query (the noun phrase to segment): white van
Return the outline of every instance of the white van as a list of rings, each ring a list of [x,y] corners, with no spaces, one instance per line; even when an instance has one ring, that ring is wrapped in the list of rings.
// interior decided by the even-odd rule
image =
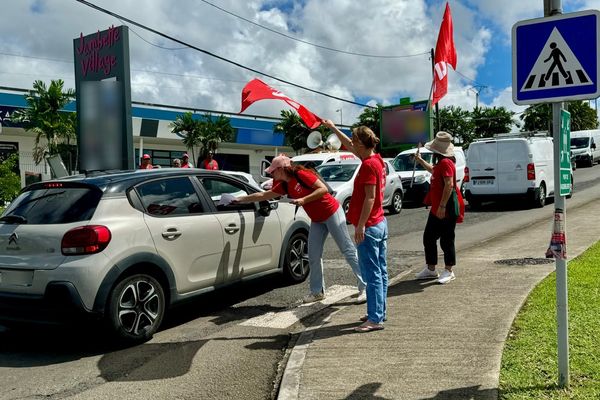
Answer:
[[[591,167],[595,163],[600,161],[600,130],[584,130],[582,131],[577,131],[571,132],[570,146],[573,159],[579,165],[585,165]]]
[[[534,207],[544,207],[547,198],[554,195],[553,141],[551,137],[544,136],[498,135],[497,137],[480,139],[470,144],[468,151],[467,165],[465,177],[465,195],[472,209],[480,206],[483,201],[500,199],[504,197],[525,197]]]
[[[405,190],[405,196],[404,200],[413,202],[422,203],[425,196],[428,192],[430,186],[431,174],[417,163],[415,167],[413,155],[416,153],[417,148],[412,148],[399,153],[392,162],[393,167],[401,175],[403,189]],[[455,147],[456,171],[457,187],[462,188],[465,167],[466,163],[464,153],[462,147]],[[422,147],[420,150],[421,157],[427,162],[432,163],[433,153],[429,150]],[[413,178],[413,168],[414,170],[414,181]]]
[[[321,152],[309,153],[292,157],[291,161],[296,164],[299,164],[309,169],[313,169],[320,165],[334,161],[353,160],[359,160],[359,158],[351,152],[345,151],[325,151]],[[261,184],[261,188],[265,190],[270,190],[272,186],[272,179],[269,179]],[[270,163],[263,159],[261,166],[261,176],[266,178],[267,176],[264,171]]]

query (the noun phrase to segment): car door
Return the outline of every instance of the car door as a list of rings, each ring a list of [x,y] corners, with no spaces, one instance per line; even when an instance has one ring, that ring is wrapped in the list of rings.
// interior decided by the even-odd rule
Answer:
[[[383,204],[389,204],[391,200],[390,199],[397,186],[397,182],[398,178],[394,170],[390,167],[389,162],[385,161],[384,164],[385,165],[386,183],[384,190],[384,195]]]
[[[493,195],[498,193],[498,141],[494,140],[476,142],[471,144],[469,151],[468,165],[471,177],[470,182],[470,189],[473,195]]]
[[[178,293],[184,293],[216,285],[225,273],[228,254],[225,253],[224,238],[219,220],[211,211],[208,204],[202,202],[189,176],[158,179],[138,185],[135,189],[140,198],[145,211],[144,219],[153,239],[158,255],[170,265],[176,280]]]
[[[220,225],[219,229],[224,238],[224,254],[227,254],[227,269],[223,278],[225,283],[241,279],[250,275],[277,268],[282,240],[282,233],[279,218],[277,213],[260,212],[257,204],[253,203],[237,204],[222,204],[221,198],[225,195],[231,195],[237,197],[248,194],[251,190],[241,182],[229,177],[216,175],[199,176],[198,181],[205,190],[205,194],[214,207],[214,215]],[[276,207],[278,202],[265,202],[261,205],[265,211],[270,207]]]

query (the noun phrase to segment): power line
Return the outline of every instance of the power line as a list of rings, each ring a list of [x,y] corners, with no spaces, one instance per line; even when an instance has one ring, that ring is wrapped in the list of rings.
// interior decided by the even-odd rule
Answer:
[[[249,67],[239,63],[185,42],[130,19],[108,10],[93,4],[85,0],[74,0],[80,3],[101,12],[118,19],[121,19],[150,32],[210,56],[238,67],[289,85],[308,91],[322,95],[333,99],[367,108],[374,108],[368,105],[356,102],[352,100],[342,98],[323,92],[300,85],[266,73]]]
[[[199,0],[223,12],[249,23],[273,33],[295,41],[326,50],[345,54],[363,57],[378,58],[393,59],[406,58],[429,54],[429,50],[427,51],[413,54],[403,55],[379,55],[360,53],[341,50],[317,44],[291,36],[282,32],[272,29],[248,19],[222,8],[206,0]]]

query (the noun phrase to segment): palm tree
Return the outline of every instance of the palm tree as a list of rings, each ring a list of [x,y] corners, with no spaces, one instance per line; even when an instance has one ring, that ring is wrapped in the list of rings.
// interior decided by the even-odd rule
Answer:
[[[190,112],[185,112],[184,114],[178,115],[174,121],[170,125],[173,133],[180,133],[183,137],[183,143],[189,151],[191,149],[193,165],[196,165],[195,154],[194,148],[199,146],[201,143],[201,122],[193,118],[193,114]]]
[[[274,126],[274,132],[283,133],[287,142],[293,149],[297,153],[307,147],[306,140],[311,131],[296,112],[292,110],[281,110],[281,121]]]
[[[221,143],[232,141],[235,132],[233,127],[231,126],[229,118],[221,115],[213,119],[211,115],[207,113],[202,121],[200,121],[200,141],[202,145],[202,156],[206,157],[209,151],[215,153]]]
[[[25,129],[33,131],[36,135],[34,150],[34,160],[37,165],[43,160],[45,155],[59,154],[59,145],[75,137],[76,119],[73,113],[61,111],[76,96],[73,89],[64,90],[64,81],[60,80],[52,80],[48,88],[45,83],[39,80],[34,81],[33,88],[25,97],[28,108],[15,112],[10,120],[24,124]],[[46,143],[40,145],[40,140],[43,136]]]

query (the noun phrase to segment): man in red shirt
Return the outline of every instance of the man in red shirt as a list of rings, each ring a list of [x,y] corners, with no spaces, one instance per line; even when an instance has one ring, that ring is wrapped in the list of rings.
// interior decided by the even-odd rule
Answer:
[[[180,167],[181,168],[193,168],[193,164],[189,162],[189,157],[187,153],[184,153],[182,156],[182,163]]]
[[[153,169],[153,167],[151,163],[150,164],[151,158],[149,154],[143,154],[139,168],[140,169]]]
[[[219,168],[217,161],[213,159],[213,152],[209,151],[207,155],[207,157],[203,162],[203,167],[204,169],[213,170],[218,170]]]

